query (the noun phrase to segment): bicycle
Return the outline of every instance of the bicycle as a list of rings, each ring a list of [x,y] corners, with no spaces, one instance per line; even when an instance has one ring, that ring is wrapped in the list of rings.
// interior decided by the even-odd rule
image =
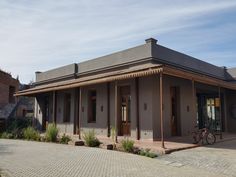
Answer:
[[[198,144],[201,141],[203,145],[204,141],[205,140],[207,144],[212,145],[216,142],[216,138],[214,134],[215,133],[213,133],[207,128],[201,128],[203,129],[199,129],[193,132],[192,131],[193,136],[194,144]]]

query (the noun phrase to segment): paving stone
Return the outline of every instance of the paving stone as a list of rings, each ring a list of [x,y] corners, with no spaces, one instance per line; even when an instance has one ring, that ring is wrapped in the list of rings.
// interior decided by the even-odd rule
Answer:
[[[170,165],[176,167],[180,167],[185,166],[181,163],[175,162],[174,163],[170,163]]]
[[[99,148],[92,148],[81,146],[74,146],[50,143],[37,142],[14,140],[6,140],[0,139],[0,168],[10,176],[15,177],[84,177],[171,177],[175,176],[184,177],[196,177],[200,176],[209,177],[223,177],[225,173],[229,174],[229,172],[236,174],[234,166],[227,166],[228,161],[224,161],[226,172],[222,171],[211,171],[212,166],[206,166],[207,170],[200,170],[194,167],[194,168],[179,161],[177,156],[166,155],[170,160],[165,160],[163,156],[157,159],[153,159],[141,156],[121,152],[111,151]],[[200,160],[200,164],[204,161],[200,158],[194,155],[194,159]],[[168,164],[163,163],[163,160],[173,162],[173,163]],[[186,164],[190,164],[189,160]],[[182,159],[187,159],[187,156]]]
[[[173,163],[173,161],[169,161],[163,160],[160,162],[166,165]]]
[[[175,164],[179,165],[177,164],[181,164],[185,166],[189,166],[197,169],[207,171],[215,174],[228,176],[231,177],[235,177],[236,175],[236,140],[232,140],[232,141],[223,142],[216,144],[212,146],[199,147],[194,149],[190,149],[182,151],[172,153],[164,156],[160,156],[159,160],[164,161],[164,163],[169,162],[174,162],[176,163],[171,163],[169,164],[173,166]]]

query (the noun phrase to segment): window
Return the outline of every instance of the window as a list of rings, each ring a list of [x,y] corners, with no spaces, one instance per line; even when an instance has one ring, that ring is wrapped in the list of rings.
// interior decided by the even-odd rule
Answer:
[[[207,114],[209,118],[215,120],[215,99],[213,98],[208,98],[207,101]]]
[[[131,101],[130,96],[124,95],[126,96],[122,96],[121,101],[121,116],[122,122],[126,122],[124,123],[130,122],[130,107]]]
[[[94,90],[90,91],[89,90],[88,99],[88,121],[89,123],[96,122],[96,91]]]
[[[45,117],[45,121],[49,121],[49,113],[50,115],[49,110],[49,97],[47,96],[46,95],[44,104],[45,108],[45,112],[44,115]]]
[[[15,99],[14,95],[15,91],[15,87],[14,86],[10,86],[9,89],[9,103],[15,103]]]
[[[64,96],[64,116],[63,121],[66,122],[70,122],[70,118],[71,108],[71,95],[68,93],[67,92]]]

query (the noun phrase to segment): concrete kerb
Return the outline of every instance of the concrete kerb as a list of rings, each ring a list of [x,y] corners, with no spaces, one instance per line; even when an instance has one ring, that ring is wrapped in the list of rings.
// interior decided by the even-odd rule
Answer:
[[[195,145],[187,147],[183,147],[170,149],[164,149],[164,154],[170,154],[170,153],[183,150],[190,149],[202,146],[203,145],[197,144],[195,144]]]

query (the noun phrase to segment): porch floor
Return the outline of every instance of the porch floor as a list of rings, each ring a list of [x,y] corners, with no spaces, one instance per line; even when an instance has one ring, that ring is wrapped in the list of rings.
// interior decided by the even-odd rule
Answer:
[[[175,137],[167,138],[165,140],[165,149],[161,148],[161,141],[143,140],[134,140],[135,142],[135,146],[141,148],[145,149],[147,148],[154,152],[158,154],[167,154],[176,151],[192,148],[193,148],[203,145],[201,144],[193,144],[192,136],[183,136],[179,137]],[[224,133],[222,134],[222,138],[221,140],[219,135],[216,135],[216,143],[219,143],[225,141],[235,140],[236,138],[236,134]],[[103,146],[105,149],[107,144],[111,144],[113,143],[112,139],[104,136],[97,136],[99,140],[103,143]],[[124,137],[118,137],[118,143],[120,146],[120,143]]]

